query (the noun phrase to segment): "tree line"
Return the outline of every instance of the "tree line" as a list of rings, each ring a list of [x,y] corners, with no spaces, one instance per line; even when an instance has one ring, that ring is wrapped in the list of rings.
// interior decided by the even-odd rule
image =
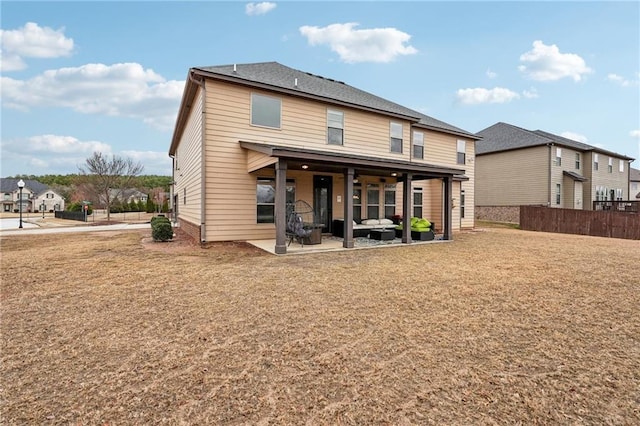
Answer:
[[[95,152],[86,159],[84,165],[79,167],[79,173],[75,174],[59,175],[50,174],[44,175],[16,175],[15,178],[35,180],[48,186],[63,197],[67,203],[67,209],[74,210],[82,208],[83,202],[89,201],[93,208],[104,208],[107,212],[107,220],[110,220],[110,212],[135,211],[160,212],[168,210],[168,194],[172,179],[170,176],[152,175],[142,175],[144,168],[140,162],[134,162],[131,158],[114,155],[109,156],[99,152]],[[135,189],[147,195],[146,203],[126,199],[126,192]]]

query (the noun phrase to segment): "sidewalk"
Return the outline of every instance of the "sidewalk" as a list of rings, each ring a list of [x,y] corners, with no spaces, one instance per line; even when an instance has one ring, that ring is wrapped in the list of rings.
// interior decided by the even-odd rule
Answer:
[[[150,223],[138,223],[134,224],[128,223],[116,223],[109,225],[88,225],[79,221],[80,225],[74,225],[48,224],[51,226],[36,228],[30,228],[3,230],[0,230],[0,237],[20,235],[37,235],[42,234],[65,233],[90,232],[102,231],[125,230],[147,229],[151,230]]]

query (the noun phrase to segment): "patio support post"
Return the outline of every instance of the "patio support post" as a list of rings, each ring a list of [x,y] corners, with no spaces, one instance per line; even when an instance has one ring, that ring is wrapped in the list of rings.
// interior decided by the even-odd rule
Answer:
[[[443,179],[444,189],[444,213],[443,236],[443,240],[452,240],[452,209],[453,181],[452,176],[448,176]]]
[[[275,204],[275,212],[276,244],[274,249],[276,254],[284,254],[287,252],[286,241],[286,182],[287,164],[285,160],[279,159],[275,164],[276,181]]]
[[[353,229],[353,192],[354,168],[346,168],[344,175],[344,211],[343,215],[344,219],[344,223],[343,236],[344,234],[343,245],[344,248],[354,248]]]
[[[402,213],[403,219],[402,242],[408,244],[412,243],[411,234],[411,226],[412,198],[412,173],[406,173],[402,175],[403,191],[403,215]]]

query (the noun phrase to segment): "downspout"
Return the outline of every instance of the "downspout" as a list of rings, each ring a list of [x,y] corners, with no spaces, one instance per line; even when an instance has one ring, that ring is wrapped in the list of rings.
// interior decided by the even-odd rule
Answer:
[[[203,244],[206,240],[206,219],[205,221],[206,213],[206,160],[205,155],[206,151],[205,147],[206,139],[206,91],[204,79],[200,80],[196,80],[193,76],[193,71],[189,75],[189,79],[195,84],[199,86],[202,90],[202,95],[201,100],[202,104],[201,111],[201,142],[200,140],[201,148],[201,175],[200,182],[201,186],[200,209],[201,220],[200,229],[200,240]]]
[[[170,204],[173,218],[172,218],[174,223],[177,223],[177,214],[174,197],[175,197],[175,161],[175,155],[169,155],[172,160],[172,178],[170,188]]]

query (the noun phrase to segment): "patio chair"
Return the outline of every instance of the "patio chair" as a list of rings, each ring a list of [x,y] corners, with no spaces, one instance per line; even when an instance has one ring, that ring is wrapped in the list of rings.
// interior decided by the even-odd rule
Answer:
[[[304,239],[309,237],[314,229],[306,229],[302,216],[298,213],[294,211],[289,214],[287,222],[286,230],[286,234],[289,240],[288,247],[292,243],[295,238],[304,248]]]

